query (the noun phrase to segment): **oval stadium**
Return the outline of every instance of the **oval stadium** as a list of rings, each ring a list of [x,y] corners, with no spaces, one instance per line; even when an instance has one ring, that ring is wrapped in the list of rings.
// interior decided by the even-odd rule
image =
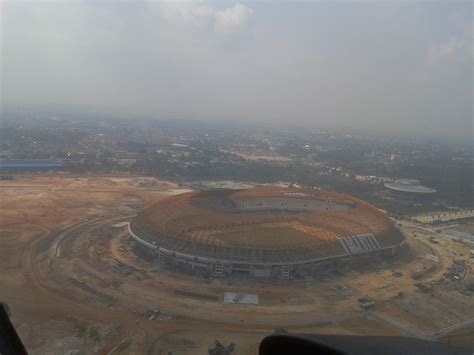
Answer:
[[[284,279],[314,271],[326,266],[337,260],[345,260],[370,256],[394,256],[405,241],[403,234],[386,215],[373,206],[363,201],[349,196],[317,189],[284,188],[280,187],[261,187],[243,190],[218,190],[190,192],[164,199],[149,207],[132,219],[128,229],[138,245],[152,252],[160,264],[172,265],[218,276],[235,275],[245,275],[253,277],[276,277]]]

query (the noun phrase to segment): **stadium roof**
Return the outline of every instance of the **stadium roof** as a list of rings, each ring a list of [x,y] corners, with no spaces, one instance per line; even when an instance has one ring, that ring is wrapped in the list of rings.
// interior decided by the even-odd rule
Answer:
[[[383,186],[391,190],[416,194],[431,194],[436,192],[436,190],[425,186],[421,185],[419,181],[414,179],[400,179],[392,183],[387,183]]]
[[[316,259],[345,254],[343,239],[361,235],[369,235],[380,248],[388,247],[399,243],[404,239],[395,228],[392,221],[375,207],[365,202],[349,196],[320,190],[309,190],[290,188],[255,188],[246,190],[217,190],[202,192],[190,192],[162,200],[148,208],[131,221],[131,229],[137,236],[158,247],[180,253],[202,257],[241,262],[295,262]]]

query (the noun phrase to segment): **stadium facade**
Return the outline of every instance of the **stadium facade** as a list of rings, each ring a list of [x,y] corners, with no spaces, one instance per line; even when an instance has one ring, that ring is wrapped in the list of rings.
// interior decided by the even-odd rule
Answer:
[[[284,279],[298,273],[313,272],[337,260],[352,259],[362,256],[394,256],[404,243],[405,239],[403,234],[386,215],[370,204],[350,196],[314,189],[278,188],[255,188],[243,190],[216,190],[201,192],[191,192],[167,198],[156,203],[137,215],[129,225],[130,236],[141,246],[153,253],[160,263],[174,265],[219,276],[236,274],[254,277],[278,277]]]

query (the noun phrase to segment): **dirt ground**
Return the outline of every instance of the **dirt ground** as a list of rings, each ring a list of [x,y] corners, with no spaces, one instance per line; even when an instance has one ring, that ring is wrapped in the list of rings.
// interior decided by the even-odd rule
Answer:
[[[185,275],[166,268],[156,268],[153,262],[138,258],[128,238],[127,227],[121,224],[154,201],[186,191],[172,183],[133,175],[83,176],[56,174],[25,174],[12,181],[0,181],[0,300],[9,303],[14,323],[29,351],[34,354],[78,353],[94,353],[206,354],[216,339],[226,345],[236,343],[235,354],[257,354],[259,341],[279,327],[296,332],[367,335],[403,335],[435,338],[438,332],[451,326],[450,343],[467,337],[454,335],[473,332],[466,322],[474,318],[474,295],[465,289],[463,282],[470,277],[469,247],[408,222],[403,222],[412,255],[402,260],[389,260],[376,267],[325,273],[313,280],[286,282],[259,282],[235,279],[207,280],[191,275]],[[260,299],[259,306],[222,304],[222,296],[225,291],[256,293]],[[457,280],[446,281],[446,273],[455,260],[464,260],[466,267]],[[358,301],[361,297],[369,297],[376,302],[375,310],[364,312]],[[81,330],[97,327],[99,337],[80,337]],[[420,291],[417,282],[428,286],[441,285],[428,293]],[[152,310],[159,311],[153,320],[149,320]],[[425,255],[435,255],[439,261],[435,262]],[[439,243],[431,243],[429,237],[440,239]]]

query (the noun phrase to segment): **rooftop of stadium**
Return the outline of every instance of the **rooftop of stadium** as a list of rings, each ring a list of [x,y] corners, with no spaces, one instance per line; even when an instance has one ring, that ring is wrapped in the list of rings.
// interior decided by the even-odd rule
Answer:
[[[394,226],[391,220],[375,207],[363,201],[349,196],[315,189],[279,188],[255,188],[244,190],[216,190],[201,192],[191,192],[168,198],[158,202],[145,210],[131,221],[131,230],[141,238],[161,248],[184,254],[207,258],[240,262],[302,262],[346,254],[345,245],[340,241],[347,237],[370,235],[378,249],[398,244],[403,240],[403,236]]]

